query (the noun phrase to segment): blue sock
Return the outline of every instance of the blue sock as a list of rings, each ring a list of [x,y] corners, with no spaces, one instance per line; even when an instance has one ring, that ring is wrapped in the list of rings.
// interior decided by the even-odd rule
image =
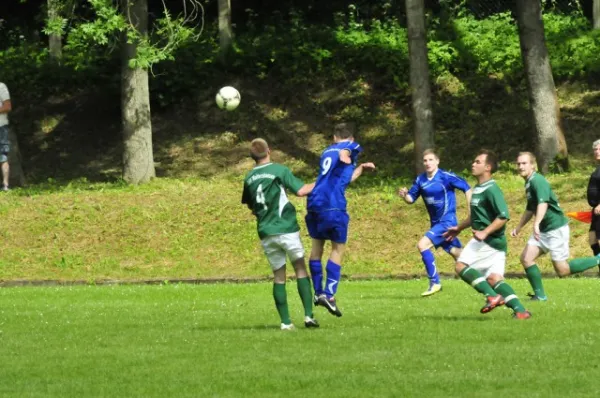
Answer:
[[[335,263],[330,260],[328,260],[326,267],[327,274],[327,278],[325,286],[325,293],[328,297],[332,297],[336,294],[340,279],[341,275],[341,266]]]
[[[432,283],[439,284],[440,280],[435,263],[435,259],[433,254],[430,250],[426,250],[421,252],[422,260],[425,266],[426,271],[431,284]]]
[[[314,290],[315,291],[315,295],[319,295],[323,293],[322,278],[323,278],[322,265],[321,260],[309,260],[309,267]]]

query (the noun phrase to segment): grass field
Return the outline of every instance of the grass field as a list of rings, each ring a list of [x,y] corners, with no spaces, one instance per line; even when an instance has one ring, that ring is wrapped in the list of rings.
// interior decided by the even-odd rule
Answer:
[[[321,329],[280,332],[269,283],[196,285],[170,284],[155,286],[92,286],[0,289],[0,396],[14,397],[37,396],[75,397],[88,396],[301,397],[310,396],[349,397],[379,396],[468,397],[526,396],[531,397],[594,397],[600,388],[598,347],[598,279],[547,280],[548,303],[527,303],[535,318],[527,321],[515,321],[504,307],[484,316],[477,312],[483,301],[469,286],[457,280],[445,281],[445,291],[428,299],[419,298],[426,281],[343,281],[337,300],[345,315],[336,319],[318,307],[315,314],[321,322]],[[287,288],[293,318],[300,327],[302,311],[293,283]],[[526,279],[510,281],[521,296],[528,290]]]

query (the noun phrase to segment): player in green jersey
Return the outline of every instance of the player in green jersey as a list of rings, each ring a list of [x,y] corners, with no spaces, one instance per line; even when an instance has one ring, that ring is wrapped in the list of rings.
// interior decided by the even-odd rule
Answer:
[[[480,309],[480,313],[486,313],[501,305],[505,304],[514,311],[513,316],[517,319],[527,319],[531,317],[530,312],[525,309],[512,288],[504,279],[504,275],[507,246],[505,234],[505,225],[509,219],[509,213],[502,191],[492,178],[492,174],[497,170],[497,158],[491,151],[483,150],[478,153],[472,165],[472,175],[476,178],[478,183],[473,189],[470,205],[470,216],[457,226],[449,228],[445,235],[448,239],[452,239],[465,229],[471,226],[473,237],[461,252],[456,264],[456,272],[464,281],[486,296],[486,305]]]
[[[524,178],[527,200],[526,209],[516,227],[511,231],[511,236],[516,237],[524,226],[533,218],[533,231],[521,255],[520,259],[534,292],[529,294],[532,300],[546,301],[547,297],[543,287],[541,273],[535,260],[541,255],[549,252],[556,272],[561,278],[599,265],[599,257],[579,258],[567,261],[569,257],[569,246],[570,234],[568,221],[559,205],[557,198],[546,179],[540,174],[536,172],[536,158],[531,152],[520,152],[516,162],[519,175]]]
[[[305,326],[310,328],[319,326],[318,322],[313,318],[313,308],[311,283],[306,269],[303,246],[300,237],[295,207],[289,201],[286,194],[286,189],[300,197],[308,195],[312,191],[314,184],[305,184],[299,179],[285,166],[272,162],[270,156],[270,150],[267,143],[264,139],[258,138],[251,142],[251,157],[255,160],[256,166],[245,176],[242,200],[257,218],[257,229],[263,248],[274,274],[273,295],[277,309],[281,319],[281,330],[293,330],[294,326],[290,318],[287,301],[286,282],[286,257],[289,257],[293,265],[297,280],[297,288],[304,307],[304,320]]]

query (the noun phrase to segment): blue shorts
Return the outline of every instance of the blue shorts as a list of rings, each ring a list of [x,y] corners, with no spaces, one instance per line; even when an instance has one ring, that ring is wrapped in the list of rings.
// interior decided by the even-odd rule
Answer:
[[[443,221],[432,226],[430,230],[425,233],[425,236],[429,238],[434,245],[435,248],[442,247],[446,252],[450,253],[450,251],[453,247],[460,248],[463,246],[456,236],[452,241],[446,241],[443,235],[450,227],[457,225],[456,221]]]
[[[308,212],[305,218],[306,224],[311,238],[321,240],[328,240],[337,243],[346,243],[349,223],[349,215],[343,211],[327,211],[323,212]]]

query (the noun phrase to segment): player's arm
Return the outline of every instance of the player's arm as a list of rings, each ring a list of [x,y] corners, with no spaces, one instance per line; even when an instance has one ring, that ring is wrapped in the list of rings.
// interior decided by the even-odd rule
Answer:
[[[466,202],[467,214],[470,214],[470,206],[472,195],[472,189],[469,188],[468,190],[464,192],[465,194]]]
[[[534,231],[534,236],[536,240],[539,240],[540,234],[540,230],[539,228],[540,224],[544,217],[547,211],[548,207],[548,203],[546,202],[542,202],[537,205],[536,210],[534,221],[533,229]]]
[[[314,188],[315,184],[315,182],[312,183],[303,185],[296,193],[296,194],[298,197],[302,197],[306,196],[310,194]]]
[[[491,234],[495,232],[504,226],[508,222],[508,218],[500,218],[498,217],[489,225],[482,231],[473,231],[473,235],[475,239],[479,241],[483,241]]]
[[[253,210],[251,196],[249,192],[248,188],[246,184],[244,184],[244,187],[241,200],[242,204],[246,204],[249,209],[252,210]]]
[[[366,162],[368,163],[363,163],[356,167],[352,175],[351,182],[355,181],[356,179],[360,177],[364,169],[374,170],[375,169],[375,165],[371,162]]]
[[[408,204],[412,204],[414,203],[414,199],[412,197],[409,193],[409,190],[405,187],[403,187],[398,190],[398,195],[402,198],[403,198],[406,203]]]
[[[12,110],[12,106],[10,98],[6,100],[2,101],[2,106],[0,106],[0,113],[7,113],[11,111]]]
[[[521,229],[530,221],[534,214],[533,212],[529,210],[525,210],[518,224],[511,232],[511,236],[515,237],[516,236],[520,233]]]

